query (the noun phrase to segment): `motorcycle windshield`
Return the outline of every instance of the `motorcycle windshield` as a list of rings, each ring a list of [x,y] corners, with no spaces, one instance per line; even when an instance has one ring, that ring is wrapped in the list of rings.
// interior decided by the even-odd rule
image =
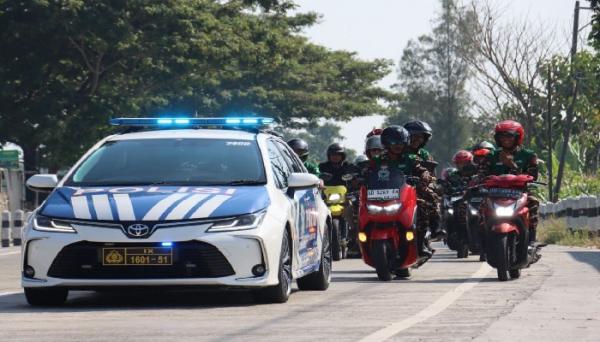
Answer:
[[[368,201],[386,201],[395,200],[400,198],[400,191],[406,183],[406,176],[398,170],[381,167],[382,168],[369,172],[366,179],[367,197]]]

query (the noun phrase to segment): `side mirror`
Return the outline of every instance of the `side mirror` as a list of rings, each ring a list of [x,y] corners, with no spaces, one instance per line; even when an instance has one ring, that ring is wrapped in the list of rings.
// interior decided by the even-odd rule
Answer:
[[[291,173],[288,178],[288,188],[304,188],[315,187],[319,185],[320,181],[318,177],[312,174],[306,173]]]
[[[26,186],[33,191],[40,192],[49,192],[53,190],[56,186],[58,184],[58,180],[57,175],[53,174],[37,174],[27,179]]]

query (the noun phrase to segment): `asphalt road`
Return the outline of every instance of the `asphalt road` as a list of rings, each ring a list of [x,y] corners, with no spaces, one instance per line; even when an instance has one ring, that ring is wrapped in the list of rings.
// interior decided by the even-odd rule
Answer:
[[[356,259],[334,263],[333,283],[326,292],[294,292],[287,304],[267,305],[254,304],[249,293],[228,291],[216,292],[166,292],[162,291],[117,293],[71,292],[65,306],[58,308],[32,308],[27,305],[19,285],[18,250],[14,248],[0,248],[0,340],[7,341],[226,341],[380,341],[384,340],[413,341],[600,341],[600,250],[550,246],[544,249],[541,261],[524,271],[521,279],[502,283],[497,281],[495,270],[480,262],[476,256],[459,260],[441,245],[436,245],[438,251],[432,260],[414,272],[411,280],[397,280],[386,283],[378,281],[374,271]]]

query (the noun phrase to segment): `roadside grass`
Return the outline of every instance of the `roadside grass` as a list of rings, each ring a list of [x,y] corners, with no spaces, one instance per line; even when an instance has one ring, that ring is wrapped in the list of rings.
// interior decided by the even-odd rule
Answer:
[[[538,240],[550,244],[554,244],[570,246],[591,247],[600,248],[600,237],[598,233],[585,230],[572,230],[568,228],[564,219],[548,219],[546,220],[541,220],[538,227]]]

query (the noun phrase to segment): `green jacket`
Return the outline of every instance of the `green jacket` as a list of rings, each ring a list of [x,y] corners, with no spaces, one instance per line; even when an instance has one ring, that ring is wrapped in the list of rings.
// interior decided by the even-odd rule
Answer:
[[[537,179],[538,171],[537,155],[533,151],[523,148],[518,148],[513,154],[513,158],[517,168],[515,169],[508,167],[502,163],[500,156],[502,149],[498,148],[490,153],[483,164],[485,174],[488,175],[517,174],[528,174]]]
[[[403,174],[411,176],[420,176],[423,170],[420,166],[419,162],[419,158],[416,154],[404,153],[399,159],[393,160],[388,159],[387,155],[383,155],[373,158],[373,163],[376,169],[380,169],[381,165],[386,165],[391,168],[395,168],[401,171]]]
[[[318,177],[320,176],[320,172],[318,164],[309,160],[305,160],[307,161],[304,161],[304,165],[308,171],[310,173],[317,176]]]

